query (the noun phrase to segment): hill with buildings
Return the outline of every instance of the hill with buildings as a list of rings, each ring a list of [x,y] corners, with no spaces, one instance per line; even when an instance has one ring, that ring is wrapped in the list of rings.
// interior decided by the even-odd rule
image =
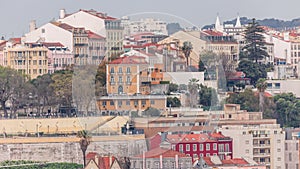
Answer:
[[[291,29],[295,27],[296,27],[300,26],[300,18],[295,19],[288,21],[286,21],[274,18],[266,18],[268,19],[258,20],[257,20],[259,24],[263,26],[267,26],[278,30]],[[242,17],[240,19],[241,24],[243,25],[247,24],[251,22],[252,18]],[[230,20],[224,21],[224,24],[235,24],[236,22],[236,18],[232,20]],[[212,25],[206,25],[201,28],[203,29],[209,29],[214,27],[214,24],[210,24]]]

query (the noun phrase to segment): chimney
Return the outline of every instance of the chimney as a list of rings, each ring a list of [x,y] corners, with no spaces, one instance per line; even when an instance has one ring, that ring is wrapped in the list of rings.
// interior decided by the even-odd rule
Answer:
[[[109,168],[110,168],[113,162],[112,155],[109,155]]]
[[[63,19],[65,16],[65,9],[62,9],[60,10],[59,19]]]
[[[95,155],[95,161],[96,165],[99,165],[99,155]]]
[[[37,21],[33,20],[31,22],[30,20],[29,28],[29,32],[31,32],[35,30],[36,28],[36,22]]]

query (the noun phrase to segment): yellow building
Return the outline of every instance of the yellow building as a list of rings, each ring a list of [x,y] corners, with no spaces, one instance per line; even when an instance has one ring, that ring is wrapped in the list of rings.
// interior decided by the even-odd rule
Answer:
[[[101,112],[110,111],[136,111],[138,112],[143,111],[150,107],[155,108],[162,111],[165,111],[166,103],[166,96],[162,95],[130,95],[132,96],[126,95],[114,95],[110,96],[104,96],[99,99],[98,100],[98,106]]]
[[[27,46],[19,44],[18,44],[14,46],[8,43],[6,47],[5,47],[3,51],[4,59],[4,66],[12,68],[20,72],[21,73],[26,74],[31,79],[33,79],[41,75],[49,73],[48,72],[48,62],[47,53],[48,49],[45,47],[39,47],[41,46],[33,47]]]

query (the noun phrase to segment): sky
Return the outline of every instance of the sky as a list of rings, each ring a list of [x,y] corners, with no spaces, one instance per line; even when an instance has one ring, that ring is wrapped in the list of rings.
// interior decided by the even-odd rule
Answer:
[[[218,14],[221,21],[235,19],[238,13],[242,17],[262,19],[267,18],[275,18],[285,20],[300,18],[300,14],[299,10],[300,2],[299,0],[289,0],[285,1],[273,0],[0,0],[0,15],[1,19],[0,32],[0,36],[4,36],[6,39],[12,37],[20,37],[29,31],[29,22],[35,19],[38,27],[54,19],[58,19],[60,9],[65,9],[67,13],[72,13],[77,11],[80,9],[93,9],[107,14],[114,17],[131,16],[132,19],[151,17],[160,18],[169,22],[178,22],[185,26],[194,26],[201,27],[205,25],[215,23],[216,17]]]

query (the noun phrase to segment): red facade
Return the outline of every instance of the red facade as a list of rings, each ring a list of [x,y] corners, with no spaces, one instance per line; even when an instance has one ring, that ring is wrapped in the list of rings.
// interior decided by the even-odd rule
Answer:
[[[200,156],[204,157],[213,156],[219,156],[221,160],[222,159],[226,159],[226,157],[228,157],[232,158],[232,140],[230,137],[226,137],[220,133],[213,133],[209,134],[191,134],[177,135],[179,134],[173,135],[166,135],[162,137],[160,135],[154,137],[153,141],[151,141],[150,146],[152,148],[159,146],[158,142],[159,143],[163,141],[168,143],[171,144],[171,149],[181,152],[193,158],[193,161],[200,157]]]

